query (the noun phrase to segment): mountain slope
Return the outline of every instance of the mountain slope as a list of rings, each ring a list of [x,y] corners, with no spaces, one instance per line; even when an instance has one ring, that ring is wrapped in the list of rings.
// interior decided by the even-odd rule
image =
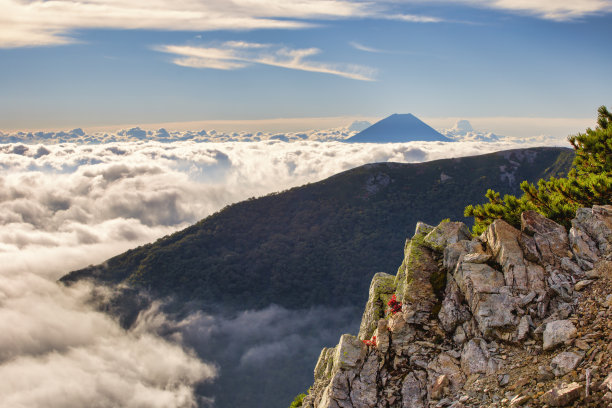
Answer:
[[[302,308],[314,305],[361,305],[366,299],[367,289],[372,273],[379,271],[394,271],[403,250],[403,242],[419,219],[433,224],[446,217],[461,219],[465,204],[482,201],[487,186],[503,193],[515,193],[516,181],[532,180],[566,173],[573,157],[571,149],[551,148],[534,148],[501,152],[480,156],[411,164],[384,163],[367,165],[341,173],[320,182],[232,205],[186,229],[110,259],[103,264],[72,272],[61,279],[67,283],[85,278],[92,278],[107,284],[127,283],[136,288],[146,288],[155,296],[174,295],[183,302],[196,301],[206,306],[220,305],[242,309],[263,307],[273,303],[292,308]]]
[[[411,114],[393,114],[372,125],[359,133],[346,140],[346,142],[355,143],[398,143],[416,141],[435,141],[452,142],[453,140],[444,136]]]

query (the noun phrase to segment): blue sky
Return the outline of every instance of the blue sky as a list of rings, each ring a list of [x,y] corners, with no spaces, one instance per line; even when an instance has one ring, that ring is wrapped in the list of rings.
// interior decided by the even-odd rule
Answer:
[[[186,121],[318,117],[375,117],[397,112],[410,112],[423,117],[512,117],[591,118],[600,104],[610,105],[612,57],[608,40],[612,33],[612,0],[541,0],[379,1],[305,0],[297,2],[254,0],[182,0],[138,0],[32,1],[0,0],[0,129],[89,127],[131,123],[182,122]]]

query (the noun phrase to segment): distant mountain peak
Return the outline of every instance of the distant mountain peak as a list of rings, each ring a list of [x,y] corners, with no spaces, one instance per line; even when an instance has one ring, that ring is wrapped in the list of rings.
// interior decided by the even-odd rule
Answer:
[[[467,120],[460,120],[458,121],[457,121],[452,129],[453,130],[455,131],[464,133],[471,132],[474,130],[471,125],[471,123]]]
[[[404,114],[399,114],[395,113],[376,123],[350,138],[345,141],[355,143],[399,143],[415,141],[435,141],[452,142],[453,140],[444,136],[410,113]]]
[[[369,121],[365,121],[356,120],[349,125],[348,129],[351,131],[355,131],[359,132],[364,130],[372,125]]]

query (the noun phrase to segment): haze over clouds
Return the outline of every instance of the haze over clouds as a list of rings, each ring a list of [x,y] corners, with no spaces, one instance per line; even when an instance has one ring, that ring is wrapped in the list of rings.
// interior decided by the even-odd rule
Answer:
[[[36,144],[65,143],[94,144],[116,142],[145,141],[157,141],[167,143],[181,141],[210,142],[251,142],[271,140],[290,141],[343,141],[369,126],[370,122],[358,119],[348,126],[340,126],[327,129],[296,131],[284,131],[279,129],[290,127],[307,128],[311,122],[320,122],[325,119],[298,119],[247,121],[240,125],[241,130],[231,130],[226,123],[220,123],[221,129],[198,130],[197,125],[220,125],[214,122],[172,123],[165,124],[170,130],[154,125],[130,127],[116,131],[102,130],[84,131],[79,128],[68,131],[26,131],[0,132],[0,143],[17,143]],[[560,119],[548,118],[476,118],[475,122],[483,128],[492,128],[501,127],[505,132],[501,135],[473,129],[469,121],[455,118],[430,118],[425,121],[433,124],[439,132],[456,141],[469,141],[502,142],[517,144],[567,145],[567,134],[582,131],[585,127],[593,126],[593,119],[568,118]],[[245,130],[256,126],[267,125],[277,130],[259,131]],[[468,128],[456,127],[462,123],[468,123]],[[338,118],[326,118],[331,122],[338,121]],[[454,127],[448,127],[454,122]]]

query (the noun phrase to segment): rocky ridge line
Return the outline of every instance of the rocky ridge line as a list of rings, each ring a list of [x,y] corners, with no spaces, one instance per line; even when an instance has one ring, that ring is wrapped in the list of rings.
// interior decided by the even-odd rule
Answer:
[[[396,275],[378,273],[373,278],[358,337],[344,334],[336,347],[323,349],[314,371],[315,381],[301,406],[311,408],[357,408],[496,407],[612,407],[612,243],[612,205],[579,209],[570,231],[532,211],[521,214],[521,231],[498,219],[479,237],[473,239],[464,223],[446,221],[435,227],[418,223],[414,237],[406,242],[404,259]],[[402,304],[402,311],[393,315],[385,308],[393,294]]]

